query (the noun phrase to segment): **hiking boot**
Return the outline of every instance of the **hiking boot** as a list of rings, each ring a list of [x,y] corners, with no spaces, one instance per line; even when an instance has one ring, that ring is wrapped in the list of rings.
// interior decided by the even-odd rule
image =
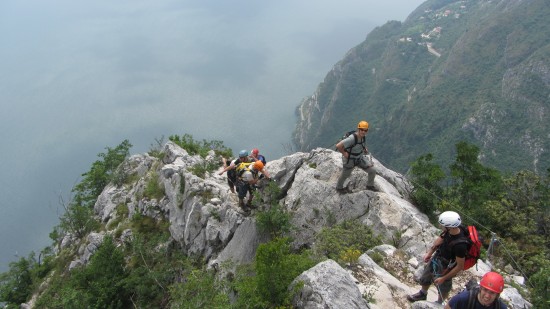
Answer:
[[[409,295],[407,296],[407,300],[411,302],[421,301],[422,300],[426,300],[428,295],[421,290],[415,294]]]
[[[368,185],[366,188],[371,191],[376,192],[378,191],[375,186]]]
[[[347,188],[337,188],[336,191],[340,194],[346,194],[352,192]]]
[[[250,209],[245,205],[243,200],[241,198],[239,201],[239,206],[246,216],[247,215],[250,213]]]

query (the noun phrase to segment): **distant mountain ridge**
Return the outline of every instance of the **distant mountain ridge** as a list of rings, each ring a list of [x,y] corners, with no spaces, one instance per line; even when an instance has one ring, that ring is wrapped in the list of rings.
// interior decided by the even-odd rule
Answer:
[[[483,163],[505,171],[526,169],[544,172],[550,165],[550,26],[546,19],[550,14],[550,7],[546,0],[454,1],[431,0],[424,3],[403,22],[391,21],[369,33],[365,41],[350,50],[344,58],[333,67],[313,95],[303,100],[296,111],[298,119],[292,140],[299,150],[307,151],[316,147],[331,147],[344,132],[354,127],[359,120],[366,119],[372,125],[367,140],[370,150],[383,162],[394,169],[404,171],[412,161],[421,155],[431,151],[440,163],[447,165],[453,157],[454,145],[462,139],[480,146]]]

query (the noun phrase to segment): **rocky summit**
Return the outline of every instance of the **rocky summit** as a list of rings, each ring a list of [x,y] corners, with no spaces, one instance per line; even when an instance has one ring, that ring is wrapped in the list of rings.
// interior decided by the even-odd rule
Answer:
[[[385,167],[374,158],[379,171],[375,181],[376,190],[366,190],[366,173],[358,168],[354,170],[348,182],[349,194],[338,194],[334,187],[342,168],[341,155],[333,150],[318,148],[306,153],[296,153],[267,163],[266,168],[283,193],[279,203],[291,216],[293,246],[300,249],[313,247],[316,235],[325,227],[351,220],[369,226],[386,243],[361,254],[356,263],[341,265],[330,259],[319,263],[296,278],[293,285],[300,287],[293,300],[295,308],[410,308],[406,295],[417,291],[418,286],[413,279],[423,266],[422,257],[439,231],[409,200],[410,185],[405,177]],[[222,271],[220,266],[230,261],[235,265],[250,263],[254,258],[259,244],[266,241],[266,236],[258,232],[255,215],[263,209],[254,209],[250,215],[239,208],[236,195],[230,192],[225,175],[218,175],[219,171],[208,173],[202,178],[190,172],[190,168],[216,159],[213,151],[205,158],[192,155],[172,142],[167,142],[163,150],[164,156],[160,159],[147,154],[133,155],[121,165],[127,174],[135,175],[133,183],[118,186],[112,183],[105,187],[94,207],[95,215],[107,226],[117,225],[121,221],[117,206],[127,204],[129,218],[137,214],[155,219],[166,219],[169,223],[170,243],[188,255],[201,256],[210,268],[219,270],[220,276],[227,276],[231,269]],[[114,235],[111,229],[90,233],[84,241],[67,234],[60,248],[80,243],[78,258],[71,262],[71,268],[88,263],[105,235]],[[510,308],[530,308],[529,303],[524,300],[516,288],[523,288],[521,280],[509,275],[506,280],[516,280],[513,286],[507,285],[501,297],[510,303]],[[462,273],[455,281],[453,292],[459,292],[470,278],[478,278],[491,267],[480,259],[478,266]],[[164,195],[157,198],[144,197],[148,179],[153,174],[158,175],[158,185],[164,189]],[[443,308],[436,302],[436,291],[432,288],[426,301],[414,303],[413,308]],[[132,237],[132,229],[126,229],[114,240],[122,243],[124,239]],[[32,301],[24,306],[32,307]]]

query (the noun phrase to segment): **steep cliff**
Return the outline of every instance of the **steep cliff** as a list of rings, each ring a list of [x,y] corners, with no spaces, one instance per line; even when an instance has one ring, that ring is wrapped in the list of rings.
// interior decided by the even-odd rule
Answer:
[[[371,128],[368,138],[370,149],[381,161],[396,170],[405,171],[409,163],[421,155],[430,152],[445,166],[453,156],[454,144],[463,139],[481,147],[483,163],[504,171],[527,169],[543,172],[550,166],[550,61],[550,25],[546,19],[550,12],[550,7],[545,0],[455,1],[434,0],[425,2],[402,23],[393,21],[373,30],[362,43],[352,49],[329,72],[312,96],[304,99],[296,110],[298,120],[293,138],[298,149],[306,151],[319,147],[331,148],[342,134],[364,119],[370,122]]]

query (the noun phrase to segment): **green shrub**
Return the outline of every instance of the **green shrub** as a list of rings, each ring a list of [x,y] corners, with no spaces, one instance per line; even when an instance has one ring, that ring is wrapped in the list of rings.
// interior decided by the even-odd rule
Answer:
[[[20,304],[26,302],[32,293],[33,284],[32,275],[32,268],[33,260],[22,257],[16,262],[11,262],[9,266],[10,270],[0,275],[0,302],[4,302],[8,305],[11,305],[18,308]]]
[[[384,261],[384,256],[379,251],[375,251],[370,254],[369,255],[374,262],[379,265],[382,266],[382,262]]]
[[[533,287],[531,295],[533,295],[532,304],[533,302],[533,308],[550,308],[550,267],[546,266],[533,275],[530,281]]]
[[[272,237],[281,237],[287,233],[292,229],[291,218],[290,214],[279,204],[279,199],[281,196],[281,191],[275,182],[269,182],[268,185],[258,192],[254,198],[254,204],[262,204],[262,211],[259,212],[256,217],[256,222],[257,226],[260,231],[269,235]]]
[[[213,141],[209,141],[203,140],[202,142],[196,141],[193,139],[192,135],[188,134],[184,134],[183,136],[173,135],[169,137],[169,140],[175,143],[182,148],[186,150],[189,154],[194,155],[200,155],[204,159],[210,150],[214,150],[216,155],[228,158],[232,156],[232,150],[224,146],[222,141],[215,140]]]
[[[263,211],[257,214],[256,223],[260,231],[269,235],[272,237],[275,237],[284,235],[290,231],[292,227],[291,222],[291,216],[280,205],[276,204],[277,205],[273,205],[268,209]]]
[[[130,292],[122,285],[127,275],[124,266],[125,264],[124,255],[115,245],[113,241],[110,237],[105,237],[102,243],[91,259],[88,265],[80,268],[74,269],[68,274],[66,278],[59,277],[55,277],[50,284],[47,289],[38,299],[36,303],[36,308],[128,308],[130,305]]]
[[[357,262],[362,253],[358,250],[356,249],[348,248],[341,252],[340,253],[339,258],[338,260],[342,263],[353,265],[357,264]]]
[[[221,216],[220,212],[216,209],[211,209],[210,212],[211,217],[213,217],[216,221],[221,222]]]
[[[271,308],[270,304],[268,300],[264,299],[262,295],[258,291],[258,278],[255,274],[254,263],[249,265],[241,265],[237,266],[236,276],[232,286],[236,292],[237,298],[233,305],[234,308]]]
[[[191,308],[231,308],[224,281],[217,279],[215,274],[211,271],[199,270],[195,269],[186,277],[184,282],[175,284],[170,287],[170,308],[178,309]]]
[[[168,233],[169,222],[162,220],[157,220],[151,217],[143,215],[137,213],[133,215],[131,222],[132,229],[141,234],[147,235],[164,234]]]
[[[175,281],[184,280],[193,268],[188,258],[184,256],[182,252],[176,248],[164,245],[169,237],[169,233],[165,232],[146,234],[136,232],[131,241],[125,248],[126,255],[130,258],[127,263],[128,276],[124,281],[124,285],[127,290],[133,291],[132,298],[134,305],[132,308],[167,308],[167,303],[169,300],[170,287]]]
[[[92,208],[97,198],[109,182],[114,180],[115,175],[119,178],[125,178],[125,175],[116,175],[116,171],[120,164],[123,163],[126,158],[129,154],[129,150],[132,146],[128,140],[124,140],[123,142],[114,148],[107,147],[107,152],[98,154],[98,157],[103,159],[93,162],[91,170],[81,175],[85,178],[72,190],[75,194],[74,202],[78,205],[86,206]]]
[[[198,192],[195,196],[200,196],[201,200],[201,202],[203,205],[209,202],[214,196],[214,194],[209,190],[206,190]]]
[[[196,164],[192,166],[188,169],[192,174],[196,175],[196,176],[204,179],[207,173],[210,173],[218,169],[219,165],[218,163],[210,161],[205,161]]]
[[[60,218],[59,228],[63,231],[71,233],[76,236],[82,238],[87,234],[92,231],[100,227],[100,223],[96,220],[94,216],[93,209],[88,206],[77,204],[72,202],[67,206],[65,208],[65,212]]]
[[[345,221],[333,227],[325,228],[317,235],[316,252],[331,259],[338,260],[341,253],[347,250],[357,250],[361,252],[365,252],[369,249],[382,243],[379,237],[375,236],[372,231],[368,226],[364,225],[359,222],[354,220]]]
[[[290,238],[277,238],[269,242],[260,245],[256,252],[256,257],[253,269],[241,269],[238,274],[235,286],[238,296],[236,303],[234,304],[236,308],[280,308],[280,306],[290,306],[290,303],[293,291],[288,290],[289,285],[299,274],[315,265],[315,261],[311,259],[310,255],[307,251],[300,254],[291,253]]]
[[[148,152],[149,155],[158,159],[162,159],[164,156],[163,148],[164,144],[164,136],[161,136],[161,138],[155,138],[155,143],[152,143]]]
[[[433,213],[438,207],[439,201],[439,197],[442,196],[443,190],[439,183],[446,177],[440,166],[434,163],[432,154],[428,154],[418,158],[411,166],[411,181],[414,186],[411,196],[415,204],[418,208],[429,216],[433,218]]]
[[[157,173],[153,172],[148,180],[145,187],[143,195],[148,198],[151,199],[155,199],[159,200],[163,198],[165,195],[165,190],[163,185],[159,183],[159,177]]]

